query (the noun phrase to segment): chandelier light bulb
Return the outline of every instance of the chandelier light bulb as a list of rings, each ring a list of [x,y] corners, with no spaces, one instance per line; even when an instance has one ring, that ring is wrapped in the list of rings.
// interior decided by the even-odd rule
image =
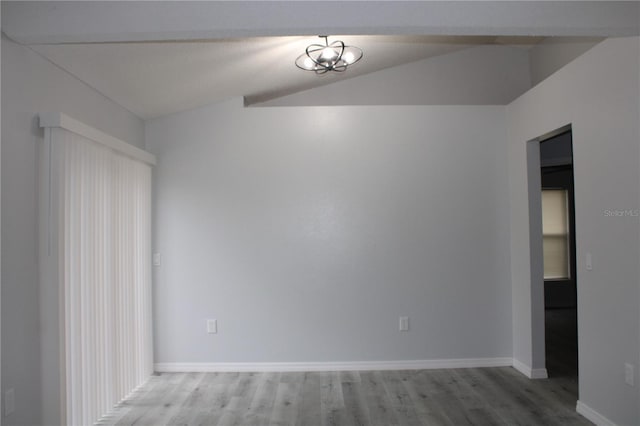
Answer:
[[[313,69],[315,65],[314,61],[311,58],[307,57],[305,58],[304,59],[304,64],[303,62],[304,69],[309,70],[313,70]]]
[[[332,61],[334,60],[338,57],[338,53],[333,49],[329,47],[327,47],[322,50],[321,58],[326,60],[328,61]]]
[[[350,51],[346,52],[345,52],[342,58],[345,62],[348,65],[353,63],[355,59],[355,55]]]

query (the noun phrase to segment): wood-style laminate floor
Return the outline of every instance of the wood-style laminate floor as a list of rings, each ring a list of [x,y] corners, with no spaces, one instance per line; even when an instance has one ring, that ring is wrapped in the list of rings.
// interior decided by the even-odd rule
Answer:
[[[153,376],[148,383],[103,420],[103,424],[128,426],[159,425],[301,425],[305,426],[342,425],[384,425],[590,425],[588,421],[574,412],[578,393],[576,321],[575,310],[546,310],[547,364],[550,380],[529,380],[511,368],[458,369],[402,371],[304,373],[209,373],[165,374]]]
[[[364,425],[397,426],[406,425],[590,425],[588,421],[575,412],[576,394],[575,381],[565,377],[543,380],[529,380],[511,367],[495,368],[447,369],[437,370],[348,372],[266,373],[176,373],[156,375],[129,399],[121,404],[101,423],[122,426],[163,425],[299,425],[310,426],[333,425],[347,426]]]

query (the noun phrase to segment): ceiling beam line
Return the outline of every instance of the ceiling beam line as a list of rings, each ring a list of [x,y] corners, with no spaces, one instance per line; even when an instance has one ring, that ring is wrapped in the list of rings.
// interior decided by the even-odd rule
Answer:
[[[97,1],[46,1],[40,2],[2,1],[2,30],[13,40],[23,44],[43,44],[165,41],[209,40],[245,37],[332,34],[395,35],[442,35],[579,36],[606,37],[639,35],[639,2],[620,1],[378,1],[374,2],[354,1],[333,2],[329,1],[134,1],[127,2]]]

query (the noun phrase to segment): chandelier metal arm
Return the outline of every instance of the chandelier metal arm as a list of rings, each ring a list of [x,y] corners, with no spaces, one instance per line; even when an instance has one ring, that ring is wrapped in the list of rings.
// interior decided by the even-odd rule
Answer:
[[[305,49],[305,53],[301,54],[295,61],[296,66],[301,69],[307,71],[312,71],[318,74],[324,74],[330,71],[341,72],[345,71],[347,67],[359,61],[364,56],[362,51],[359,47],[345,45],[343,41],[339,40],[329,43],[328,36],[318,36],[325,39],[325,44],[311,44]]]

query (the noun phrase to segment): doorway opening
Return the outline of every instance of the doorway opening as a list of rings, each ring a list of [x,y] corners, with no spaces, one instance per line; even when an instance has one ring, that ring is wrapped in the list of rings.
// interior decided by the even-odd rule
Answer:
[[[578,392],[578,353],[577,320],[576,253],[575,230],[575,208],[573,162],[572,133],[570,126],[566,126],[540,138],[540,162],[542,201],[542,233],[544,284],[545,350],[546,369],[549,377],[563,381],[565,387],[577,396]]]

